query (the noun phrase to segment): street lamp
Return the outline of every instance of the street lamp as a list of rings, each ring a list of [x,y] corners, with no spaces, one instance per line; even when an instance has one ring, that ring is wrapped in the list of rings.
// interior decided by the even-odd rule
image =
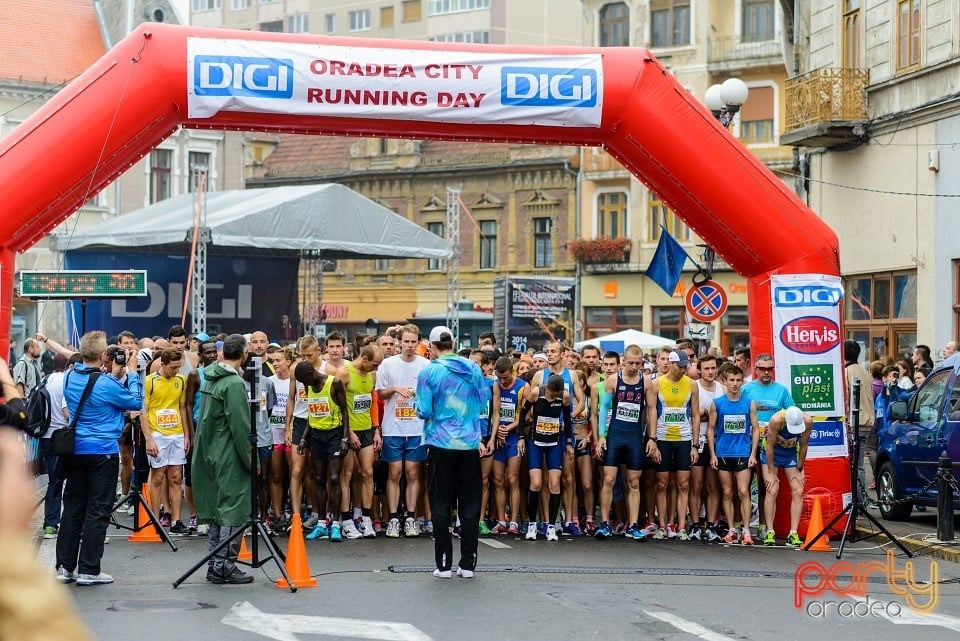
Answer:
[[[709,87],[704,96],[704,103],[725,129],[730,126],[735,115],[746,101],[748,96],[749,90],[746,84],[738,78],[729,78],[721,84],[715,84]]]

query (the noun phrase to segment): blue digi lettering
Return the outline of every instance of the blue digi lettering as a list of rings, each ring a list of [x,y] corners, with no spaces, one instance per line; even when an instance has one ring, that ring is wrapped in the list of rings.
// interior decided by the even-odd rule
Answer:
[[[251,57],[198,55],[194,61],[194,93],[198,96],[235,96],[278,99],[290,99],[293,94],[293,61],[289,59],[279,59]]]
[[[591,108],[597,105],[597,73],[593,70],[534,67],[503,67],[501,71],[501,104],[513,106],[561,107]]]
[[[819,306],[830,307],[836,306],[840,301],[843,295],[842,287],[818,286],[797,286],[793,287],[780,286],[774,288],[774,302],[777,307],[815,307]]]

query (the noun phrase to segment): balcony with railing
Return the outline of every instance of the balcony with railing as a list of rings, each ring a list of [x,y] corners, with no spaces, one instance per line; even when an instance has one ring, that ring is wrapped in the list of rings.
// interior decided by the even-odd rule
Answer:
[[[868,105],[867,88],[869,84],[869,72],[865,69],[839,68],[823,68],[786,80],[786,112],[785,131],[781,138],[781,145],[836,148],[852,148],[866,142],[865,124],[868,118]]]
[[[766,33],[749,35],[708,37],[708,68],[711,73],[775,65],[783,66],[783,57],[781,43],[781,35],[777,33]]]

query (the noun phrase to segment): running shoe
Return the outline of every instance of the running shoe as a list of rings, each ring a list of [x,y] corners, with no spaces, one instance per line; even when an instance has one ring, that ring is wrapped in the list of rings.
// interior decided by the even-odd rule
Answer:
[[[537,539],[537,522],[530,522],[527,527],[526,535],[524,540],[533,541]]]
[[[635,534],[640,528],[636,524],[632,524],[626,528],[625,533],[625,538],[634,538]]]
[[[400,538],[400,522],[398,518],[392,518],[387,522],[386,533],[386,538]]]
[[[479,523],[478,530],[478,534],[481,536],[489,536],[491,533],[491,531],[484,519],[481,519]]]
[[[632,536],[635,541],[641,541],[646,540],[647,536],[645,528],[635,527],[633,530]]]
[[[360,534],[365,538],[375,538],[377,534],[374,528],[371,518],[367,516],[363,516],[361,519],[361,523],[359,529]]]
[[[197,526],[197,516],[195,515],[191,515],[189,519],[188,524],[189,529],[194,530],[196,530]]]
[[[458,567],[456,571],[456,575],[462,578],[469,579],[474,578],[474,570],[469,570],[463,569]]]
[[[701,527],[699,524],[695,524],[690,530],[689,535],[689,539],[695,541],[701,541],[703,538],[703,532]]]
[[[362,535],[356,526],[352,519],[344,519],[341,523],[341,532],[344,537],[351,540],[357,539],[362,537]]]
[[[58,534],[58,526],[45,526],[43,529],[43,539],[56,539]]]
[[[508,526],[507,530],[507,534],[512,535],[517,535],[520,533],[520,529],[518,523],[514,521],[511,521]]]
[[[79,586],[87,586],[109,584],[113,583],[114,580],[112,576],[103,572],[101,572],[95,575],[91,574],[79,574],[76,580],[76,584]]]
[[[706,541],[709,543],[714,543],[720,541],[721,539],[720,535],[717,533],[715,524],[712,524],[707,527],[705,531]]]
[[[384,532],[384,526],[382,520],[374,520],[373,523],[375,534],[379,535]]]
[[[680,541],[688,541],[690,540],[690,536],[688,532],[685,528],[681,529],[680,529],[677,535]]]
[[[661,527],[661,528],[656,529],[652,536],[657,540],[662,540],[667,538],[667,533],[665,529]]]
[[[411,538],[419,537],[419,531],[415,519],[412,517],[406,517],[404,524],[404,536]]]
[[[508,532],[507,524],[502,521],[498,521],[491,529],[491,535],[506,535]]]
[[[312,514],[302,523],[304,531],[311,530],[316,527],[319,522],[319,514]]]
[[[171,528],[171,518],[169,514],[163,513],[160,517],[160,523],[162,527],[167,528]]]
[[[559,539],[556,530],[556,526],[552,524],[548,524],[546,530],[546,541],[558,541]]]
[[[169,528],[169,533],[173,535],[189,535],[190,531],[182,522],[178,520]]]
[[[762,540],[764,546],[776,546],[776,538],[774,530],[767,530],[765,535]]]
[[[312,531],[305,536],[306,540],[316,540],[329,538],[330,534],[325,524],[319,522],[313,529]]]
[[[727,544],[734,544],[738,542],[738,533],[736,528],[733,527],[728,530],[727,534],[723,537],[722,541]]]
[[[596,529],[594,537],[598,540],[604,540],[608,538],[612,535],[612,531],[609,522],[602,522]]]
[[[564,526],[564,532],[568,535],[572,537],[578,538],[583,536],[583,533],[577,524],[570,522]]]
[[[665,528],[666,532],[667,539],[673,539],[677,537],[677,532],[672,524],[667,524]]]
[[[66,570],[63,566],[59,566],[57,570],[56,578],[59,582],[64,583],[71,583],[76,581],[78,577],[76,571],[70,571]]]
[[[451,530],[451,535],[456,538],[460,539],[462,535],[462,526],[459,524],[454,526]]]
[[[615,523],[613,530],[613,534],[619,536],[624,536],[626,529],[626,524],[622,522]]]
[[[585,523],[584,532],[587,536],[594,536],[597,528],[595,522],[591,520]]]
[[[646,526],[644,526],[643,530],[646,537],[650,537],[658,531],[659,527],[652,522],[648,522]]]
[[[197,536],[208,536],[209,532],[209,524],[199,524],[197,527]]]
[[[768,530],[765,524],[759,524],[757,531],[757,538],[762,541],[766,541]]]
[[[432,535],[434,530],[432,521],[425,519],[423,522],[421,530],[423,534]]]
[[[754,541],[749,529],[750,528],[744,528],[742,535],[742,539],[741,544],[747,546],[754,546]]]
[[[793,531],[788,534],[786,542],[787,547],[795,548],[802,547],[803,543],[798,535],[797,531]]]
[[[448,569],[448,570],[435,569],[433,572],[433,576],[437,578],[448,579],[452,578],[452,571]]]

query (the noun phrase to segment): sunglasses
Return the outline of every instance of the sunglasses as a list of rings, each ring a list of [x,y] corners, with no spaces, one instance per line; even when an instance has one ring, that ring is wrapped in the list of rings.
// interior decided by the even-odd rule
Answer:
[[[759,366],[754,369],[761,372],[765,371],[770,372],[768,371],[773,371],[776,369],[773,367],[759,367]]]

